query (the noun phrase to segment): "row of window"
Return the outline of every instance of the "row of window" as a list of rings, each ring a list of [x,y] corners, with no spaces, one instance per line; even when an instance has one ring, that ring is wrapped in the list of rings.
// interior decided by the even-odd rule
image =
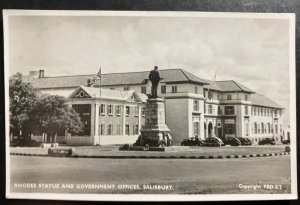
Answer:
[[[256,107],[252,107],[251,111],[251,115],[258,116],[273,116],[274,113],[274,117],[277,117],[278,115],[279,112],[280,118],[282,113],[280,110],[276,110],[276,108],[273,113],[273,109],[265,108]]]
[[[208,105],[204,104],[204,114],[215,114],[215,106],[214,106],[210,104]],[[225,115],[234,115],[235,111],[234,113],[234,106],[224,106],[225,111]],[[195,111],[199,111],[199,102],[198,100],[194,100],[193,106],[193,110]],[[218,115],[222,115],[222,110],[220,106],[218,106]]]
[[[161,85],[161,93],[164,94],[166,93],[166,85]],[[141,93],[146,94],[147,94],[147,91],[146,86],[142,86],[141,89]],[[173,93],[177,93],[177,86],[172,86],[171,89],[172,94]],[[126,87],[126,89],[129,89],[129,87]],[[125,88],[124,89],[125,91]]]
[[[121,124],[117,124],[115,127],[113,124],[104,125],[106,124],[101,124],[99,127],[98,135],[122,135],[122,126]],[[125,127],[125,135],[138,135],[139,133],[138,125],[132,125],[126,124]]]
[[[254,122],[252,125],[252,133],[255,134],[261,134],[259,133],[265,134],[269,134],[274,133],[273,128],[273,124],[269,123],[260,123]],[[275,134],[278,134],[278,124],[275,124]],[[282,125],[280,125],[280,133],[282,133]]]
[[[102,104],[101,104],[99,112],[99,115],[105,115],[106,113],[108,114],[107,115],[111,116],[115,114],[118,116],[121,116],[122,110],[122,106],[120,105],[116,105],[108,104],[110,105]],[[132,113],[131,108],[133,107],[127,106],[124,108],[126,109],[125,112],[126,116],[128,116]],[[133,110],[132,108],[134,116],[138,116],[139,114],[139,106],[135,106]],[[142,107],[142,114],[144,117],[145,113],[145,107]],[[106,106],[107,108],[107,112],[106,111]]]

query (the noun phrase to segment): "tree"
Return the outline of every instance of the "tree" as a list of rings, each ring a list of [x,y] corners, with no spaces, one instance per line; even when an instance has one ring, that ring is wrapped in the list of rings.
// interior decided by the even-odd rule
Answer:
[[[75,133],[82,132],[83,124],[78,113],[74,111],[74,109],[70,107],[66,104],[66,99],[63,97],[55,95],[40,95],[31,114],[32,123],[35,125],[35,130],[47,133],[48,139],[52,138],[53,141],[54,137],[58,132],[67,130],[68,132]]]
[[[21,129],[23,132],[25,131],[29,132],[31,128],[27,126],[26,125],[29,120],[30,122],[29,115],[35,106],[35,103],[37,99],[38,93],[38,91],[32,87],[29,83],[26,83],[22,81],[22,74],[18,73],[14,75],[9,79],[9,101],[10,127],[11,131],[15,136],[19,136]]]

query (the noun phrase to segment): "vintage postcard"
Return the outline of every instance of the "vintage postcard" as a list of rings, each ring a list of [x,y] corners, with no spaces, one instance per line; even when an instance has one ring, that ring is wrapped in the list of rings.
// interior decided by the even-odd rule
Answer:
[[[288,13],[235,13],[179,12],[103,11],[64,11],[4,10],[5,82],[6,134],[6,197],[12,199],[28,199],[118,201],[197,201],[297,199],[295,75],[295,15]]]

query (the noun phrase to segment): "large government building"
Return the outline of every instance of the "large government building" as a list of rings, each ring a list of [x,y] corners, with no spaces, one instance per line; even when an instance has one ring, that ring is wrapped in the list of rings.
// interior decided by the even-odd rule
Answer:
[[[227,136],[246,137],[251,139],[254,145],[264,138],[274,138],[277,143],[281,142],[283,135],[283,124],[282,115],[284,108],[267,97],[252,90],[235,81],[214,81],[202,79],[183,69],[167,69],[158,71],[162,79],[158,87],[158,96],[165,98],[165,115],[166,123],[171,131],[171,135],[175,144],[179,144],[184,139],[197,136],[203,139],[212,136],[223,138]],[[145,106],[147,95],[151,93],[151,82],[147,79],[150,71],[102,74],[100,80],[91,85],[91,81],[96,75],[81,75],[50,77],[45,77],[44,71],[31,71],[26,78],[35,88],[39,88],[42,93],[61,95],[68,99],[67,103],[79,113],[84,125],[84,131],[76,137],[66,133],[65,136],[58,136],[57,140],[68,144],[79,145],[114,144],[133,143],[138,138],[140,128],[144,125]]]

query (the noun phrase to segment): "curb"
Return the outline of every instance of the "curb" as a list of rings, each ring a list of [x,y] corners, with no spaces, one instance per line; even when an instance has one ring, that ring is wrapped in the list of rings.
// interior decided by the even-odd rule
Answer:
[[[245,158],[266,157],[279,156],[286,155],[290,155],[290,152],[277,152],[277,153],[257,154],[237,155],[223,155],[211,156],[213,155],[205,156],[202,155],[198,156],[176,156],[172,155],[168,156],[160,155],[162,156],[144,156],[146,155],[140,156],[131,155],[127,156],[119,156],[101,155],[97,156],[93,155],[92,156],[88,155],[75,155],[67,157],[63,156],[50,156],[47,154],[39,154],[19,153],[10,153],[10,155],[25,156],[31,156],[48,157],[69,158],[96,158],[117,159],[226,159]]]

